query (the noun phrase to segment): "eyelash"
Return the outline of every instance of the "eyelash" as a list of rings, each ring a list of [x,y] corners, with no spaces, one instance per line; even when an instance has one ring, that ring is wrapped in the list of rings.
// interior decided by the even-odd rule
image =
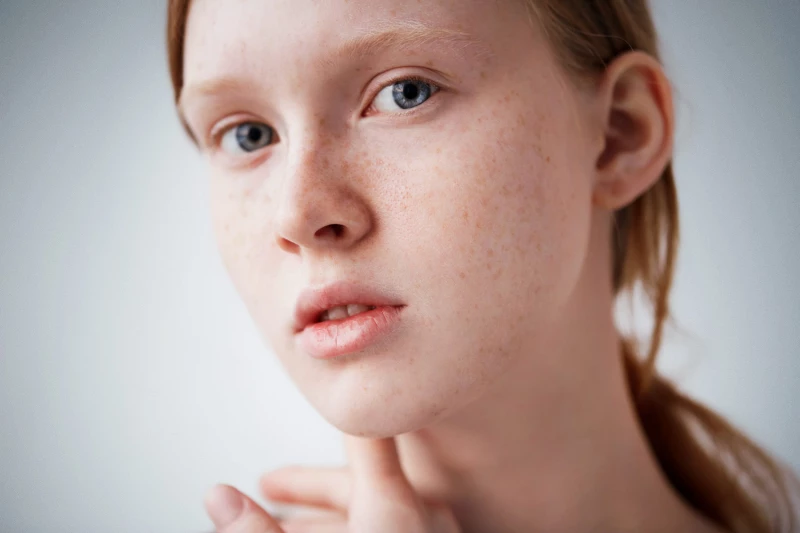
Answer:
[[[369,102],[371,103],[365,112],[372,108],[375,99],[385,88],[396,84],[402,81],[421,82],[429,85],[434,89],[426,103],[437,93],[442,90],[442,87],[436,83],[424,77],[417,75],[399,75],[394,78],[381,85],[371,96]],[[230,130],[250,122],[258,122],[247,118],[246,120],[238,120],[235,122],[214,128],[210,133],[209,138],[209,145],[216,150],[220,148],[221,140]],[[397,115],[408,115],[414,113],[415,108],[394,114]],[[425,104],[421,104],[418,108]],[[264,124],[272,128],[268,124]]]

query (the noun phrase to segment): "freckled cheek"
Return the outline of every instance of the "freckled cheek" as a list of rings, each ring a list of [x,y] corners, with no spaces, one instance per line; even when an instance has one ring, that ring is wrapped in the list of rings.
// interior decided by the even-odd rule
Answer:
[[[543,184],[545,171],[542,162],[534,151],[520,153],[511,146],[492,143],[464,145],[451,160],[459,163],[443,169],[442,176],[451,183],[441,194],[451,197],[441,204],[453,206],[444,222],[451,233],[456,231],[474,243],[503,240],[507,236],[518,237],[518,231],[530,231],[530,225],[540,216],[545,205],[547,191]]]
[[[237,182],[231,183],[231,178],[213,177],[210,197],[210,203],[212,224],[219,252],[225,266],[233,282],[245,300],[253,300],[269,288],[265,285],[276,276],[270,276],[274,269],[272,264],[274,257],[274,237],[270,230],[269,215],[272,211],[271,199],[268,195]]]
[[[492,117],[493,122],[504,126],[493,130],[486,128],[477,134],[470,132],[428,159],[426,166],[433,170],[436,186],[428,189],[422,188],[416,205],[423,210],[420,214],[438,229],[433,235],[430,231],[421,233],[434,240],[425,246],[437,251],[430,255],[433,264],[458,265],[458,271],[441,274],[453,280],[456,273],[466,283],[508,281],[540,284],[556,275],[549,272],[559,268],[559,262],[568,259],[565,241],[568,236],[566,215],[575,208],[575,191],[570,190],[581,182],[573,170],[558,156],[559,148],[548,145],[547,137],[533,118],[514,120],[510,117]],[[447,255],[447,261],[441,263],[439,255]]]

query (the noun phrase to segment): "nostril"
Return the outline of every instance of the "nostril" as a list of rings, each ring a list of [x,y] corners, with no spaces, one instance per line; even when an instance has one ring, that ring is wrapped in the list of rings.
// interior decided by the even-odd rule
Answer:
[[[331,224],[322,228],[316,232],[315,236],[325,238],[323,237],[329,236],[335,238],[340,238],[344,235],[345,231],[345,226],[340,224]]]

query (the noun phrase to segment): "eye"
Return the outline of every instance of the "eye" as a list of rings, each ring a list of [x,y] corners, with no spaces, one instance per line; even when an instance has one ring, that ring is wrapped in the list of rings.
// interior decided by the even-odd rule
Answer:
[[[439,90],[438,86],[420,79],[414,79],[412,78],[399,80],[383,88],[376,96],[373,102],[373,107],[380,112],[390,112],[397,111],[398,107],[402,110],[412,109],[424,103],[435,93]]]
[[[245,122],[229,128],[222,136],[221,142],[221,146],[229,155],[237,155],[243,152],[248,153],[253,152],[271,144],[274,136],[274,130],[265,124],[256,122]]]

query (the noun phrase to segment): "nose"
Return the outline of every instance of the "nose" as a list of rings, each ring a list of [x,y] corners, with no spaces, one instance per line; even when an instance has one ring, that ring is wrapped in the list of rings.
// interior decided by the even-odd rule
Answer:
[[[290,148],[286,161],[286,172],[281,187],[275,223],[275,237],[279,246],[287,252],[300,253],[318,250],[345,250],[351,248],[361,241],[371,232],[373,224],[372,215],[367,202],[358,192],[352,175],[347,175],[347,170],[355,166],[345,164],[342,157],[336,155],[336,151],[316,143],[306,143],[305,147],[298,149],[294,154]]]

